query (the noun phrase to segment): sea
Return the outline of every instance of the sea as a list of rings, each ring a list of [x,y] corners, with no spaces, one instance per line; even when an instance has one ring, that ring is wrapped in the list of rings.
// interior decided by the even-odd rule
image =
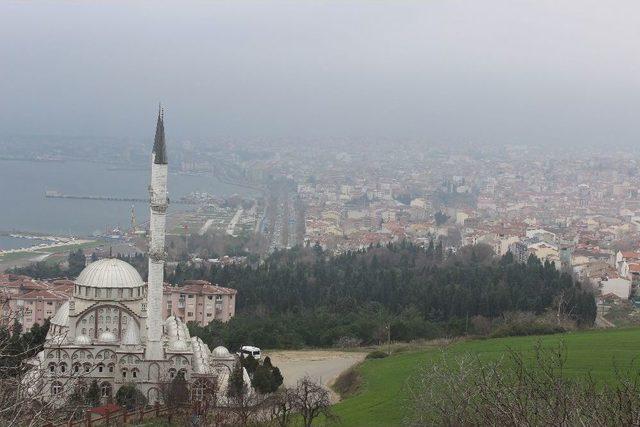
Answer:
[[[128,228],[130,224],[132,204],[138,224],[147,221],[149,216],[148,203],[45,198],[45,191],[50,190],[66,194],[148,199],[150,169],[117,169],[112,165],[76,161],[49,162],[0,160],[0,233],[25,232],[58,235],[90,236],[118,226]],[[176,200],[193,192],[204,192],[221,197],[238,194],[246,198],[256,194],[251,190],[222,182],[212,176],[169,173],[168,186],[170,198]],[[0,235],[0,249],[20,248],[41,242],[6,235]],[[168,212],[194,208],[188,205],[171,204]]]

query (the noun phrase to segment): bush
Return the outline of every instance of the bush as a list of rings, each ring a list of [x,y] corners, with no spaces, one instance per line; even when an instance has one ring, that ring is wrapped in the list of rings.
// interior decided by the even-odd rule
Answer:
[[[349,336],[342,336],[335,342],[334,347],[341,348],[353,348],[358,347],[362,344],[362,340],[360,338]]]
[[[147,404],[147,400],[143,393],[139,391],[133,383],[123,385],[117,392],[116,395],[116,400],[117,404],[126,408],[130,410],[138,408],[143,407]]]
[[[377,350],[367,354],[366,359],[380,359],[385,358],[389,355],[386,352],[378,350]]]
[[[362,383],[362,378],[360,374],[356,368],[352,367],[338,376],[332,386],[333,389],[339,394],[341,398],[345,398],[356,394],[360,387]]]

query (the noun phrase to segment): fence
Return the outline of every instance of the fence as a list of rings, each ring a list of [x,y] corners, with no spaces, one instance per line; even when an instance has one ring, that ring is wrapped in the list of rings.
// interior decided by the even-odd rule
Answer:
[[[127,411],[125,407],[121,410],[111,412],[101,415],[95,416],[96,414],[89,411],[85,412],[85,418],[80,420],[70,420],[64,423],[55,424],[51,423],[45,424],[44,427],[93,427],[115,425],[125,425],[128,423],[140,422],[154,418],[165,417],[170,422],[176,411],[176,407],[168,407],[160,405],[157,402],[152,408],[148,409],[141,408],[137,410]]]

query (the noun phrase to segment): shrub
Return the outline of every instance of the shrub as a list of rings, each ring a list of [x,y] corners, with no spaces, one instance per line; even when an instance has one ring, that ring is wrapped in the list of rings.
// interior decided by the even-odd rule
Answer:
[[[352,367],[339,375],[334,382],[332,386],[333,390],[339,394],[341,398],[345,398],[356,394],[360,387],[362,383],[362,378],[360,373],[356,368]]]
[[[362,343],[362,339],[356,337],[350,336],[342,336],[335,342],[334,346],[338,348],[354,348],[360,346]]]
[[[377,350],[367,354],[366,359],[380,359],[385,358],[389,355],[386,352],[378,350]]]

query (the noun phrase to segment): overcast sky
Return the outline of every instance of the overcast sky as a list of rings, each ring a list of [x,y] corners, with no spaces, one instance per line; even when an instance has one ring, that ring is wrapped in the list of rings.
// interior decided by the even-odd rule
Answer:
[[[186,139],[251,138],[310,140],[321,138],[398,139],[413,138],[426,141],[493,143],[640,145],[640,1],[549,0],[387,1],[183,1],[5,1],[0,2],[0,134],[96,135],[138,138],[150,134],[158,100],[166,105],[169,136]]]

